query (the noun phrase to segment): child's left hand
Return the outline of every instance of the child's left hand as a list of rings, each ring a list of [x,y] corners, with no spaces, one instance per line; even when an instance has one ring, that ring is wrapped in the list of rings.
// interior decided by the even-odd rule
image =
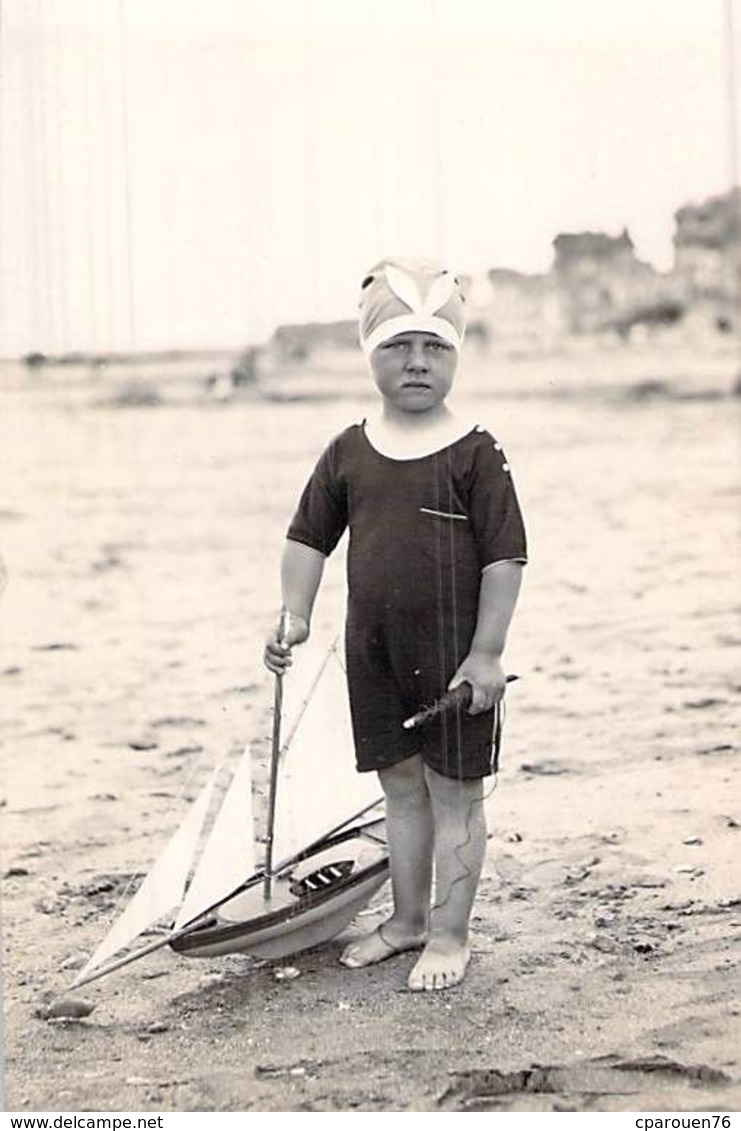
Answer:
[[[506,682],[501,660],[501,656],[479,651],[471,651],[463,661],[448,685],[450,691],[463,682],[468,682],[472,689],[472,699],[468,714],[478,714],[489,710],[504,697]]]

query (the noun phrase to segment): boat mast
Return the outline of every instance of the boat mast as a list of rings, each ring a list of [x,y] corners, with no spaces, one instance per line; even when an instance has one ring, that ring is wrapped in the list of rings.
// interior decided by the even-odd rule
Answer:
[[[265,901],[270,900],[272,893],[273,849],[278,773],[280,754],[280,739],[283,693],[283,674],[275,674],[274,706],[270,774],[266,838],[265,872],[263,890]],[[284,643],[287,635],[289,616],[288,610],[283,609],[281,613],[278,635],[279,642]]]

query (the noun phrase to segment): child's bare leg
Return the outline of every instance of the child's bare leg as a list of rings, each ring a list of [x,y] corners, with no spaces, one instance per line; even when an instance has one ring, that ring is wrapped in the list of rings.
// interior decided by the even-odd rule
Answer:
[[[482,780],[460,781],[443,777],[427,767],[425,771],[433,809],[435,836],[435,899],[427,945],[410,975],[408,985],[412,990],[436,990],[448,988],[462,981],[469,960],[468,931],[469,921],[485,855],[486,835]]]
[[[339,960],[349,967],[360,967],[374,964],[400,952],[421,946],[427,935],[432,868],[433,817],[422,758],[415,756],[378,773],[386,799],[386,821],[394,910],[390,919],[365,938],[348,946]]]

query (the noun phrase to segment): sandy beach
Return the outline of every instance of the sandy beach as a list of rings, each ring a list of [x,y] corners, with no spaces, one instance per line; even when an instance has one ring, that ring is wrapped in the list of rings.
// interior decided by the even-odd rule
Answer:
[[[739,409],[733,355],[634,352],[610,357],[510,361],[500,382],[494,363],[475,360],[461,400],[506,446],[527,522],[532,557],[510,639],[506,668],[522,677],[510,691],[499,778],[488,800],[489,852],[474,916],[470,972],[461,988],[424,996],[404,990],[411,955],[359,972],[338,966],[339,940],[290,960],[300,976],[278,981],[275,964],[242,957],[195,961],[161,951],[81,992],[96,1008],[81,1020],[46,1019],[42,1006],[65,989],[105,932],[129,877],[153,861],[214,761],[253,741],[259,757],[258,795],[264,797],[272,702],[272,681],[261,665],[262,640],[278,609],[278,558],[295,496],[327,437],[369,411],[369,390],[356,378],[339,397],[266,399],[169,401],[151,405],[101,404],[98,390],[8,381],[1,392],[0,550],[10,577],[1,606],[2,908],[6,1109],[14,1111],[212,1111],[741,1110],[741,1023],[737,996],[741,927],[739,763]],[[331,561],[316,618],[315,638],[330,640],[342,624],[343,562]],[[348,933],[367,931],[389,911],[386,887]]]

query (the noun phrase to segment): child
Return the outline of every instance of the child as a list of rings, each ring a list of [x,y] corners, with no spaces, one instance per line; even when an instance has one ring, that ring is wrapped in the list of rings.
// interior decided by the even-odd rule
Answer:
[[[306,640],[325,560],[349,526],[346,659],[357,768],[377,771],[384,792],[394,911],[387,922],[343,952],[340,961],[349,968],[364,967],[408,950],[423,950],[407,980],[411,990],[440,990],[461,982],[469,960],[468,924],[485,852],[486,832],[482,780],[491,773],[494,711],[506,688],[501,658],[519,590],[527,549],[520,510],[502,447],[481,427],[465,424],[445,403],[454,380],[464,328],[464,299],[457,279],[442,267],[424,262],[384,259],[363,281],[360,303],[360,340],[381,397],[381,413],[345,430],[328,445],[306,487],[288,532],[282,563],[283,603],[288,616],[283,640],[276,630],[266,642],[265,663],[277,675],[290,665],[291,647]],[[467,713],[438,719],[418,729],[403,729],[403,720],[462,682],[470,683],[473,697]],[[434,862],[435,904],[429,909]]]

